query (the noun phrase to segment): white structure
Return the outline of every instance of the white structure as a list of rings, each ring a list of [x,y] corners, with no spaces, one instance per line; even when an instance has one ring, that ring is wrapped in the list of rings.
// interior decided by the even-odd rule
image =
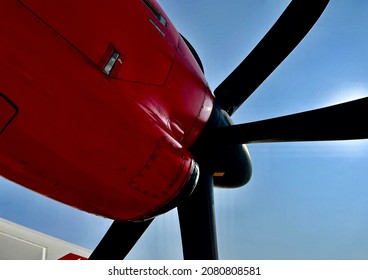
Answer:
[[[55,260],[71,253],[87,258],[92,253],[90,251],[78,246],[30,229],[11,222],[0,218],[0,260]]]

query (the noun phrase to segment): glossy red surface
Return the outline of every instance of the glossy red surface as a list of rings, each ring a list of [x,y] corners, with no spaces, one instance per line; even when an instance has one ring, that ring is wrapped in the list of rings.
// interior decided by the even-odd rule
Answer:
[[[143,1],[124,1],[120,0],[104,1],[71,0],[55,1],[28,0],[16,1],[5,0],[0,3],[0,152],[0,175],[44,195],[85,211],[119,220],[134,220],[150,214],[168,203],[180,193],[191,175],[194,162],[188,149],[201,133],[212,111],[213,99],[206,81],[194,58],[168,18],[155,1],[150,1],[167,22],[165,26]],[[114,51],[119,53],[119,58],[108,76],[103,70]]]

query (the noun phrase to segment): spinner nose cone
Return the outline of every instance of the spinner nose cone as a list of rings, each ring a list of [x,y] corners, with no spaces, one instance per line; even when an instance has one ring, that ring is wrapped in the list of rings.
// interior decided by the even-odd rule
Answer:
[[[233,188],[242,186],[249,182],[252,172],[252,167],[250,154],[246,146],[242,144],[222,144],[215,140],[213,131],[220,127],[227,126],[231,126],[233,123],[230,117],[225,111],[221,110],[219,106],[215,103],[210,119],[202,133],[202,134],[191,150],[194,156],[194,159],[199,163],[200,169],[212,174],[214,177],[214,185],[220,187]]]

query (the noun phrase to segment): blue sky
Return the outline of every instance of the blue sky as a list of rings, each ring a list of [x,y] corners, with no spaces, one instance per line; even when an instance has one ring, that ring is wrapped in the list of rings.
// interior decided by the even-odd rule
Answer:
[[[368,259],[368,141],[347,142],[262,144],[248,146],[253,162],[253,178],[244,188],[230,190],[216,189],[215,198],[220,258],[225,259]],[[368,43],[367,39],[368,21],[368,2],[361,0],[354,1],[332,0],[327,9],[312,31],[298,47],[270,77],[258,89],[234,115],[234,121],[238,123],[262,119],[312,109],[362,97],[368,96]],[[215,89],[252,49],[272,25],[290,1],[283,0],[179,1],[159,0],[161,4],[179,31],[192,43],[201,57],[210,86]],[[96,245],[112,221],[78,211],[45,198],[4,180],[0,180],[0,213],[1,217],[91,249]],[[181,259],[181,247],[176,210],[156,219],[128,257],[135,259]]]

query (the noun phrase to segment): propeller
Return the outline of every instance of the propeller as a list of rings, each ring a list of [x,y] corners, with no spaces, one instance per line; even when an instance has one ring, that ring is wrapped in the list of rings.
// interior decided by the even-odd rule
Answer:
[[[200,168],[201,172],[198,185],[194,193],[185,204],[178,207],[184,256],[185,259],[217,259],[218,255],[217,249],[216,234],[213,205],[210,201],[213,201],[213,185],[216,181],[214,175],[229,173],[241,165],[243,169],[242,175],[234,181],[245,182],[249,180],[251,172],[250,158],[242,145],[243,141],[239,141],[239,130],[246,134],[246,130],[239,129],[235,130],[229,117],[255,90],[277,67],[301,41],[319,18],[329,1],[325,0],[314,1],[294,0],[289,5],[281,16],[270,30],[255,48],[231,74],[218,86],[214,92],[217,104],[214,108],[207,126],[195,144],[191,151]],[[218,166],[223,167],[224,161],[228,168],[225,172],[216,172]],[[227,132],[230,132],[233,138],[228,139]],[[234,144],[230,149],[228,144]]]
[[[358,125],[362,121],[364,108],[368,108],[368,99],[364,99],[330,107],[273,119],[250,123],[233,125],[230,116],[278,66],[292,51],[300,42],[314,25],[328,4],[329,0],[293,0],[270,30],[250,54],[241,63],[215,90],[215,105],[206,127],[191,149],[194,158],[200,168],[199,180],[196,188],[189,198],[177,206],[179,217],[184,259],[218,259],[216,235],[215,216],[213,204],[213,184],[225,186],[243,184],[249,180],[251,172],[250,158],[243,143],[250,143],[284,141],[308,141],[354,139],[368,138],[368,133],[362,130]],[[140,222],[114,222],[89,259],[123,259],[150,224],[152,220]],[[228,178],[225,174],[230,174],[240,178]],[[197,62],[200,57],[196,56]]]

